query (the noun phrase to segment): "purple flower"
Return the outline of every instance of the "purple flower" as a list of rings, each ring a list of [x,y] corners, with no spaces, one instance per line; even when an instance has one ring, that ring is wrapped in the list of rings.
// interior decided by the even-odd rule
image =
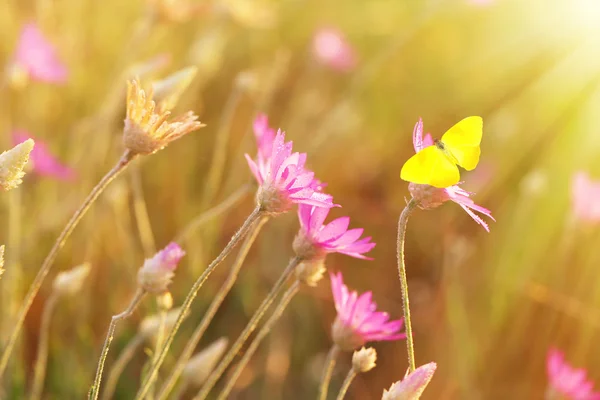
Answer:
[[[399,332],[403,325],[403,319],[390,321],[388,313],[376,311],[376,305],[372,300],[372,292],[366,292],[359,296],[356,291],[350,292],[343,282],[342,274],[338,271],[337,275],[330,274],[332,291],[337,315],[332,327],[332,336],[335,344],[344,350],[351,351],[370,341],[390,341],[406,338],[405,334]]]
[[[473,193],[467,192],[458,185],[454,185],[446,188],[438,188],[428,185],[409,183],[409,190],[413,198],[418,202],[418,206],[423,209],[431,209],[439,206],[449,200],[455,202],[468,213],[471,218],[489,232],[488,224],[479,216],[472,211],[474,210],[485,215],[495,221],[491,214],[490,210],[476,204],[470,197]],[[420,118],[413,131],[413,144],[414,148],[417,153],[427,147],[434,145],[434,141],[432,137],[429,133],[423,136],[423,123]]]
[[[356,54],[353,48],[347,41],[342,33],[337,29],[329,27],[318,30],[315,34],[313,40],[313,51],[315,56],[318,61],[334,70],[345,72],[352,70],[356,65]]]
[[[323,226],[323,223],[329,212],[330,208],[319,207],[303,204],[298,205],[298,215],[301,228],[294,242],[294,248],[298,255],[307,254],[332,253],[335,252],[345,254],[356,258],[371,259],[363,255],[375,247],[375,243],[371,242],[371,237],[360,238],[364,231],[362,228],[348,229],[350,221],[350,217],[340,217]]]
[[[421,366],[406,376],[403,380],[393,383],[389,389],[384,391],[382,398],[382,400],[418,400],[429,383],[430,382],[437,367],[436,362],[431,362],[422,366]]]
[[[145,290],[151,293],[158,294],[164,293],[167,289],[174,275],[174,271],[185,253],[177,243],[171,242],[162,250],[156,253],[153,257],[146,260],[138,272],[138,284]]]
[[[30,162],[33,166],[33,171],[39,175],[53,178],[59,180],[72,180],[76,175],[73,169],[61,163],[50,151],[46,143],[38,139],[34,138],[35,142],[35,146],[30,155]],[[15,131],[13,134],[13,142],[16,144],[21,143],[32,137],[26,131]]]
[[[66,81],[68,72],[64,64],[59,60],[54,47],[44,36],[38,27],[33,23],[27,23],[22,29],[20,38],[14,56],[14,67],[26,73],[29,78],[42,82],[57,83],[63,83]]]
[[[565,361],[564,354],[558,350],[553,348],[548,351],[546,366],[547,364],[547,372],[549,380],[549,389],[548,398],[553,399],[557,396],[563,396],[570,400],[596,400],[600,399],[600,393],[593,393],[593,383],[587,379],[587,371],[584,369],[578,369],[574,368]]]

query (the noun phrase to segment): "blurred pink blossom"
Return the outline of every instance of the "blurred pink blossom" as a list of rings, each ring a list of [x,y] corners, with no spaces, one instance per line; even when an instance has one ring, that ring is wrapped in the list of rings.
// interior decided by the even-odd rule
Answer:
[[[177,243],[171,242],[163,249],[156,253],[153,257],[146,260],[138,272],[138,284],[145,290],[152,293],[159,294],[167,291],[168,287],[174,275],[174,272],[185,253]]]
[[[416,369],[402,380],[394,383],[388,390],[384,390],[382,400],[418,400],[431,380],[437,367],[436,362],[430,362],[430,363],[423,365]]]
[[[352,70],[357,64],[355,51],[347,41],[342,33],[338,30],[334,28],[329,27],[327,28],[322,28],[315,33],[313,40],[313,51],[317,60],[323,64],[335,70],[344,72]]]
[[[489,226],[482,218],[473,212],[473,210],[485,215],[495,221],[491,214],[491,211],[474,203],[470,197],[473,193],[468,192],[456,185],[445,188],[437,188],[432,186],[412,183],[409,183],[409,190],[414,199],[418,201],[418,206],[423,209],[431,209],[439,206],[449,200],[455,202],[468,213],[471,218],[489,232]],[[432,136],[428,133],[423,137],[423,123],[420,118],[413,131],[413,145],[416,153],[427,147],[435,144]]]
[[[330,253],[335,252],[345,254],[355,258],[370,259],[363,255],[375,247],[375,243],[371,242],[371,237],[360,238],[364,230],[361,228],[347,230],[351,219],[348,217],[340,217],[323,226],[323,223],[329,212],[329,208],[318,207],[304,204],[298,205],[298,214],[301,227],[300,231],[294,243],[296,247],[306,246],[321,249],[326,253]]]
[[[66,81],[68,72],[66,66],[59,60],[54,47],[44,36],[40,29],[33,23],[26,23],[23,28],[14,56],[14,67],[23,70],[31,79],[44,82],[55,83],[63,83]]]
[[[572,206],[572,211],[574,215],[578,220],[592,222],[600,222],[600,180],[596,181],[592,180],[587,172],[583,171],[578,171],[573,175],[571,188]]]
[[[587,371],[584,369],[577,369],[572,367],[565,361],[563,353],[555,348],[551,348],[548,353],[546,361],[548,378],[549,378],[548,399],[562,398],[561,395],[570,400],[596,400],[600,399],[600,393],[593,393],[593,383],[587,379]]]
[[[399,332],[403,325],[403,319],[390,321],[388,313],[376,311],[376,305],[372,300],[372,292],[368,291],[359,296],[356,291],[350,292],[348,288],[343,282],[343,275],[339,272],[335,275],[330,273],[332,290],[337,316],[332,327],[332,334],[334,343],[344,350],[350,351],[359,347],[370,341],[391,341],[406,338],[405,334]]]
[[[55,157],[51,153],[46,143],[45,143],[39,139],[32,138],[35,140],[35,146],[30,155],[30,162],[33,166],[33,171],[41,176],[45,176],[61,180],[72,180],[76,175],[73,169],[63,164]],[[21,143],[32,137],[26,131],[15,131],[13,134],[13,140],[15,144]]]

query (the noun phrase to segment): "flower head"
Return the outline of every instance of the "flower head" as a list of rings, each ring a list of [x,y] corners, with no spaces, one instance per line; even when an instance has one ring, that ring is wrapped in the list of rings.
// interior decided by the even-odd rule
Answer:
[[[455,185],[444,188],[438,188],[428,185],[418,184],[410,182],[409,189],[411,195],[421,209],[433,209],[450,200],[458,204],[462,208],[479,224],[489,233],[489,228],[486,222],[479,216],[474,211],[478,212],[485,215],[495,221],[491,214],[491,211],[476,204],[470,197],[473,193],[467,192],[458,185]],[[429,133],[423,136],[423,123],[420,118],[413,131],[413,142],[414,148],[417,153],[427,147],[434,145],[433,139]]]
[[[84,281],[89,274],[91,267],[90,263],[85,263],[70,270],[58,273],[53,282],[53,288],[55,292],[60,295],[74,295],[81,289]]]
[[[22,29],[20,37],[15,53],[12,68],[13,79],[20,75],[26,79],[30,78],[37,81],[53,83],[64,83],[67,78],[67,70],[64,64],[58,58],[54,46],[48,42],[38,27],[33,23],[27,23]]]
[[[346,40],[343,34],[337,29],[329,27],[330,28],[323,28],[316,32],[313,39],[313,51],[317,60],[323,64],[335,70],[344,72],[352,70],[356,65],[356,54],[354,50]]]
[[[23,170],[29,159],[30,154],[34,148],[34,142],[31,138],[17,145],[15,147],[0,154],[0,189],[7,191],[15,188],[22,183],[22,179],[25,174]]]
[[[153,339],[158,332],[162,324],[162,317],[161,312],[144,318],[139,326],[139,331],[142,336],[147,339]],[[170,332],[177,320],[179,316],[181,309],[182,308],[178,307],[167,311],[164,321],[165,332]],[[188,313],[184,316],[187,317]]]
[[[151,154],[163,148],[173,141],[187,134],[204,126],[201,122],[197,121],[198,117],[190,111],[170,121],[166,121],[170,116],[170,111],[156,109],[156,104],[152,99],[153,93],[151,88],[147,93],[140,86],[138,79],[128,81],[127,102],[127,113],[125,121],[123,140],[126,148],[135,154]]]
[[[596,181],[592,180],[587,172],[583,171],[579,171],[574,174],[571,187],[572,209],[573,214],[577,220],[595,223],[600,222],[600,181]]]
[[[292,142],[285,142],[285,133],[279,130],[275,136],[269,127],[265,117],[259,116],[255,122],[254,127],[259,149],[256,161],[247,154],[245,155],[251,171],[260,185],[257,195],[257,201],[264,211],[270,213],[279,213],[288,211],[293,203],[314,205],[329,208],[334,206],[331,196],[320,192],[322,184],[314,178],[314,172],[305,169],[306,153],[292,153]]]
[[[392,384],[389,390],[384,390],[382,400],[418,400],[429,383],[432,378],[437,366],[435,362],[432,362],[421,366],[407,376],[402,380]]]
[[[153,257],[146,260],[138,273],[138,282],[141,288],[153,294],[160,294],[165,292],[174,275],[174,271],[185,253],[177,243],[171,242],[162,250],[156,253]]]
[[[45,176],[61,180],[71,180],[76,176],[75,171],[71,168],[63,164],[54,156],[53,156],[46,143],[45,143],[36,138],[35,142],[36,144],[30,155],[30,159],[34,172],[41,176]],[[13,134],[13,141],[16,143],[21,143],[31,138],[27,132],[21,131],[15,131]]]
[[[331,284],[337,316],[332,327],[332,334],[334,343],[344,350],[353,350],[370,341],[390,341],[406,338],[405,334],[399,332],[403,325],[403,319],[390,321],[388,313],[376,311],[376,305],[372,300],[372,292],[366,292],[359,296],[356,291],[350,292],[343,282],[343,275],[339,271],[337,275],[330,274]]]
[[[359,350],[354,351],[352,358],[352,367],[355,372],[360,373],[368,372],[376,366],[376,362],[377,356],[375,349],[370,347],[366,348],[363,347]]]
[[[574,368],[565,361],[564,354],[555,348],[549,350],[547,357],[547,372],[549,380],[549,391],[563,396],[570,400],[589,400],[600,399],[600,393],[593,393],[593,383],[587,379],[587,373],[585,369],[578,369]]]
[[[375,243],[371,242],[371,237],[360,238],[364,231],[362,228],[348,229],[350,221],[350,217],[341,217],[336,219],[325,225],[323,224],[329,212],[329,208],[300,204],[298,207],[298,214],[301,228],[294,242],[294,249],[298,255],[304,258],[309,258],[335,252],[345,254],[355,258],[370,259],[363,255],[375,247]]]
[[[221,337],[204,349],[192,357],[188,362],[184,368],[182,375],[185,380],[195,386],[201,386],[213,370],[223,355],[228,345],[228,339],[224,337]]]

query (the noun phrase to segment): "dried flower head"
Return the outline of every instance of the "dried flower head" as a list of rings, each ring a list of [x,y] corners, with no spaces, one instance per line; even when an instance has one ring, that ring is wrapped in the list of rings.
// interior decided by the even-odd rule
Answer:
[[[162,250],[156,253],[153,257],[146,260],[138,272],[138,283],[141,288],[153,294],[161,294],[168,290],[167,287],[171,282],[174,275],[174,271],[185,253],[177,243],[171,242]]]
[[[363,347],[359,350],[354,351],[352,358],[352,367],[355,372],[360,373],[364,373],[369,371],[375,367],[376,365],[377,354],[374,348],[367,348]]]
[[[168,122],[170,111],[161,111],[156,109],[155,103],[152,99],[153,94],[151,88],[147,93],[141,88],[138,79],[128,80],[127,103],[127,113],[125,121],[123,140],[125,147],[135,154],[151,154],[163,148],[173,141],[187,134],[204,126],[201,122],[197,121],[198,117],[190,111]]]
[[[53,288],[54,292],[61,296],[66,295],[72,296],[73,295],[80,291],[86,278],[89,274],[91,267],[91,263],[85,263],[66,271],[58,273],[53,282]]]
[[[158,332],[159,328],[161,324],[161,314],[156,314],[147,317],[142,320],[139,327],[139,331],[142,336],[146,338],[153,338]],[[182,308],[178,307],[167,312],[164,325],[166,332],[170,332],[176,322],[180,312]]]
[[[29,159],[30,154],[34,147],[34,142],[31,138],[17,145],[11,149],[0,154],[0,188],[6,191],[13,189],[22,183],[22,179],[25,174],[23,170]]]
[[[4,271],[4,257],[5,247],[6,246],[2,245],[0,247],[0,277],[1,277]]]
[[[471,218],[489,232],[489,228],[487,223],[483,219],[473,212],[473,210],[485,215],[495,221],[491,214],[491,211],[474,203],[470,196],[472,193],[468,192],[456,185],[444,188],[438,188],[428,185],[418,184],[410,182],[409,186],[409,190],[413,198],[417,203],[418,207],[422,209],[427,210],[435,208],[450,200],[456,203],[468,213]],[[423,123],[420,118],[413,131],[413,142],[414,148],[417,153],[427,147],[434,145],[433,139],[429,133],[423,136]]]
[[[376,305],[372,300],[372,292],[366,292],[359,296],[356,291],[350,292],[343,282],[343,275],[339,271],[337,275],[330,274],[332,291],[337,315],[332,327],[332,335],[334,343],[339,346],[342,350],[351,351],[371,341],[390,341],[406,338],[405,334],[399,332],[403,325],[403,319],[390,321],[388,313],[376,311]]]
[[[402,380],[392,384],[389,390],[384,390],[382,400],[419,400],[423,392],[432,378],[437,366],[435,362],[432,362],[421,366],[407,376]]]
[[[154,95],[154,100],[157,105],[157,110],[162,111],[173,109],[179,100],[184,91],[188,88],[196,75],[198,70],[197,66],[189,66],[174,73],[161,80],[152,83],[152,87]]]
[[[52,178],[59,180],[72,180],[76,174],[74,170],[59,161],[51,152],[46,143],[38,139],[35,139],[35,146],[31,152],[30,157],[30,164],[32,167],[34,172],[39,175]],[[28,132],[19,130],[12,133],[14,144],[22,143],[32,138]]]
[[[304,259],[318,258],[322,257],[326,254],[335,252],[345,254],[355,258],[370,259],[363,255],[375,247],[375,243],[371,242],[371,237],[360,238],[364,230],[361,228],[347,230],[351,219],[348,217],[341,217],[336,219],[325,225],[323,224],[329,212],[329,208],[320,207],[303,204],[298,205],[298,215],[301,228],[293,243],[294,250],[296,254]]]
[[[549,380],[549,386],[548,388],[549,394],[548,398],[552,399],[557,398],[563,398],[573,400],[596,400],[600,399],[600,392],[593,393],[593,382],[587,379],[587,371],[584,369],[577,369],[568,364],[565,360],[564,354],[558,350],[553,348],[549,350],[547,357],[547,372]]]
[[[183,370],[182,375],[185,380],[197,387],[201,386],[213,370],[227,348],[228,343],[228,339],[223,336],[192,357],[190,359]]]
[[[354,50],[345,38],[341,31],[330,27],[320,29],[315,35],[313,39],[313,51],[316,58],[319,62],[334,70],[345,72],[352,70],[356,65],[356,54]]]

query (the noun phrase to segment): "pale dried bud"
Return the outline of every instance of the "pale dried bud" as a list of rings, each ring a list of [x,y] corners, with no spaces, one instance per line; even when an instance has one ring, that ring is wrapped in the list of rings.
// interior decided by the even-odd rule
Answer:
[[[23,170],[29,159],[30,152],[33,150],[34,144],[33,139],[29,139],[0,154],[0,188],[6,191],[13,189],[22,183],[22,179],[25,174]]]
[[[326,271],[325,264],[325,257],[302,261],[296,268],[295,272],[297,279],[307,285],[312,287],[316,286],[318,282],[322,279]]]
[[[156,253],[153,257],[146,260],[138,272],[138,283],[141,288],[148,292],[155,294],[161,294],[168,290],[168,286],[171,282],[176,268],[179,262],[185,253],[178,244],[172,242],[162,250]]]
[[[204,126],[201,122],[197,121],[198,117],[190,111],[170,121],[166,120],[171,116],[169,111],[156,110],[156,106],[152,98],[153,94],[151,88],[147,93],[140,86],[139,81],[135,80],[128,81],[127,102],[127,113],[124,125],[123,141],[126,148],[134,154],[141,154],[148,155],[160,150],[173,141],[187,134]]]
[[[431,362],[418,368],[402,380],[392,384],[389,390],[384,390],[382,400],[419,400],[423,392],[432,378],[437,366],[435,362]]]
[[[313,260],[324,259],[326,255],[326,251],[321,247],[317,245],[308,237],[306,235],[303,229],[301,229],[295,237],[292,246],[295,254],[303,260]]]
[[[166,111],[174,108],[181,96],[191,83],[196,75],[198,70],[197,66],[191,66],[180,70],[172,74],[161,80],[152,83],[152,87],[154,95],[154,100],[158,106],[158,111]]]
[[[182,375],[187,382],[197,387],[201,386],[213,370],[227,348],[228,342],[228,338],[222,337],[195,355],[189,360],[184,369]]]
[[[157,334],[161,323],[161,314],[156,314],[143,319],[140,325],[139,330],[142,336],[146,338],[150,338]],[[167,332],[171,331],[176,322],[180,312],[181,308],[178,307],[167,312],[165,319],[165,331]]]
[[[331,329],[332,338],[333,342],[344,351],[351,351],[364,345],[366,340],[360,335],[351,326],[347,326],[339,317],[336,317]]]
[[[71,296],[80,291],[86,278],[89,274],[91,267],[91,263],[85,263],[66,271],[58,273],[53,282],[53,288],[54,292],[61,296],[66,295]]]
[[[444,189],[428,185],[412,183],[412,182],[407,186],[411,195],[417,202],[418,207],[424,210],[429,210],[441,206],[442,204],[450,199],[447,193]]]
[[[159,310],[160,311],[169,311],[173,306],[173,298],[170,292],[168,291],[161,294],[159,294],[156,298],[157,306]]]
[[[5,247],[6,246],[2,245],[0,247],[0,277],[1,277],[4,271],[4,255]]]
[[[366,348],[362,347],[360,350],[354,351],[352,358],[352,364],[353,370],[357,373],[364,373],[369,371],[375,367],[376,365],[377,354],[374,348]]]

